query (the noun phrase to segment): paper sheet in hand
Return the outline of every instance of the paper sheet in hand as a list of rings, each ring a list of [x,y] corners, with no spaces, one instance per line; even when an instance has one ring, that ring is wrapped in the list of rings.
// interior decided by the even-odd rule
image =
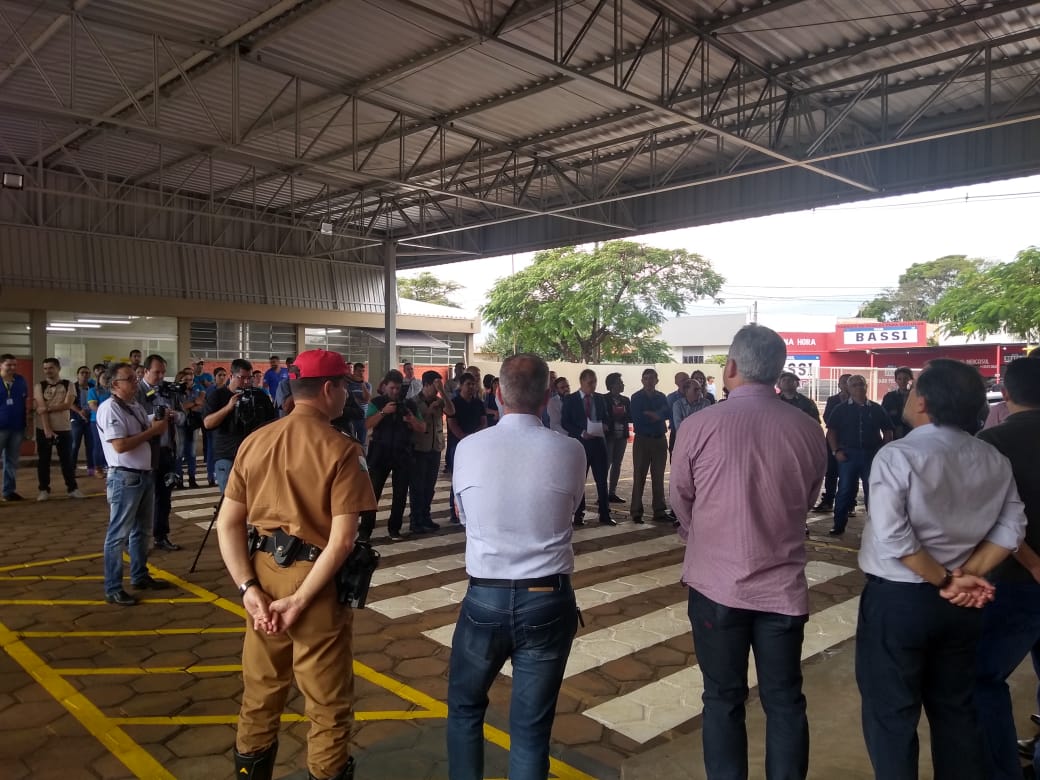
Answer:
[[[587,422],[587,435],[591,437],[599,437],[601,438],[605,437],[605,432],[604,425],[601,421],[589,420]]]

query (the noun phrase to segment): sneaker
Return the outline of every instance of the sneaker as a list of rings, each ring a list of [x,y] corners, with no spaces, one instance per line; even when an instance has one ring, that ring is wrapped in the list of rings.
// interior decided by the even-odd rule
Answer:
[[[138,603],[137,599],[121,589],[119,590],[105,595],[105,600],[107,603],[121,606],[132,606]]]
[[[431,521],[423,524],[423,530],[430,532],[435,532],[439,531],[441,527],[438,523]]]
[[[615,494],[611,494],[608,498],[610,503],[626,503],[625,500]]]
[[[180,545],[175,544],[167,537],[154,540],[154,548],[167,551],[176,551],[181,549]]]
[[[21,495],[16,492],[12,492],[12,493],[5,495],[4,498],[7,501],[22,501],[25,499]]]
[[[36,500],[39,502],[45,501],[49,499],[49,491],[45,490],[41,490],[38,495]]]
[[[147,574],[144,579],[130,584],[133,590],[163,590],[172,587],[168,581],[154,578]]]
[[[85,499],[87,495],[83,494],[78,488],[73,490],[68,493],[68,497],[74,499]]]
[[[638,524],[645,524],[645,522],[641,516],[639,517],[632,517],[631,519],[633,523]]]
[[[833,528],[828,531],[828,536],[837,537],[844,535],[844,530],[840,530],[836,528]]]
[[[815,513],[828,513],[833,512],[833,504],[822,501],[810,510]]]
[[[849,510],[848,515],[850,517],[856,517],[857,515],[856,507],[854,506]]]
[[[410,524],[409,531],[411,535],[419,535],[427,532],[426,528],[420,525]]]
[[[388,532],[388,540],[393,542],[403,541],[405,538],[400,531],[396,532]]]

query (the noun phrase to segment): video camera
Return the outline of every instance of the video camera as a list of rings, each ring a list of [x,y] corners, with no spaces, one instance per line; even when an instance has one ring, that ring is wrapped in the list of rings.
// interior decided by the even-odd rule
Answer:
[[[154,388],[157,394],[171,401],[174,397],[187,395],[188,391],[188,387],[186,383],[176,383],[169,380],[164,380]]]
[[[234,411],[234,424],[242,432],[249,433],[269,421],[269,417],[260,406],[268,406],[262,402],[267,399],[266,393],[260,388],[247,387],[238,389],[234,392],[239,398]]]

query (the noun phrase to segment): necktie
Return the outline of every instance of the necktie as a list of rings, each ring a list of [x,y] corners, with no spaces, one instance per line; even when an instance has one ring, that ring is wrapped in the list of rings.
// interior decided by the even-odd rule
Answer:
[[[591,395],[586,395],[584,399],[586,416],[588,419],[592,419],[592,412]]]

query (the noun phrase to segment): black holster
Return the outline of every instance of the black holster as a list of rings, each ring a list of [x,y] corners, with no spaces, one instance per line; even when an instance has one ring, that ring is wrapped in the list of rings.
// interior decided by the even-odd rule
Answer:
[[[262,537],[259,530],[254,526],[250,525],[248,528],[247,537],[247,549],[249,558],[252,559],[257,551],[259,550],[262,543]]]
[[[364,607],[373,574],[379,563],[380,555],[369,542],[357,540],[348,558],[336,573],[335,580],[339,603],[349,604],[354,608],[359,609]]]

